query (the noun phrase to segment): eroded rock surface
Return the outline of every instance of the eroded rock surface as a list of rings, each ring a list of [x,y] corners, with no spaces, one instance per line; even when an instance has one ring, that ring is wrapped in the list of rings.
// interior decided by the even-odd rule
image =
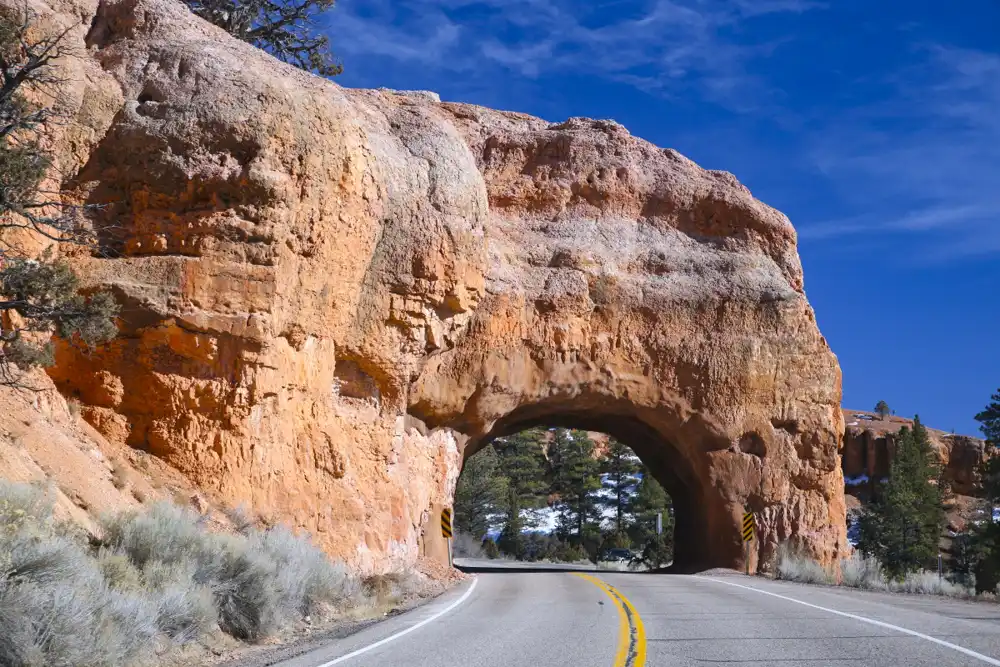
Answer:
[[[758,540],[751,561],[765,561],[781,540],[794,540],[828,562],[846,550],[841,446],[840,371],[806,300],[793,227],[783,215],[759,202],[729,173],[704,170],[678,153],[637,139],[615,122],[572,119],[563,123],[438,101],[431,94],[347,90],[291,68],[201,22],[172,0],[67,0],[33,5],[53,25],[71,25],[79,57],[68,62],[76,125],[56,132],[68,198],[107,205],[95,220],[104,256],[73,259],[90,282],[111,287],[124,305],[120,339],[93,354],[62,346],[52,376],[64,394],[80,399],[86,419],[109,438],[154,453],[230,504],[244,501],[313,532],[330,552],[368,571],[404,566],[435,546],[437,510],[449,501],[463,456],[497,436],[539,422],[606,431],[633,446],[673,494],[678,510],[678,562],[695,565],[740,565],[738,523],[745,506],[758,513]]]
[[[844,414],[847,421],[842,460],[845,479],[848,493],[868,498],[880,482],[888,477],[892,460],[895,454],[900,429],[912,426],[912,420],[893,416],[883,420],[873,413],[845,410]],[[950,492],[964,496],[974,496],[979,493],[977,468],[989,455],[985,442],[981,439],[928,428],[929,439],[942,468],[943,478],[950,486]]]

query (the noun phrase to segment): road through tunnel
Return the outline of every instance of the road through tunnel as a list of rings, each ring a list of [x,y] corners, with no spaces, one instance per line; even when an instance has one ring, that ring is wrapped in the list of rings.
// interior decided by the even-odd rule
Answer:
[[[596,497],[595,503],[610,502],[603,517],[587,527],[598,532],[600,542],[607,544],[621,527],[615,524],[614,489],[615,481],[601,463],[607,465],[608,447],[617,441],[635,453],[642,471],[638,473],[637,480],[647,471],[666,492],[668,503],[663,509],[668,531],[673,531],[672,544],[673,566],[682,569],[695,569],[711,561],[711,556],[716,550],[712,543],[709,519],[702,482],[688,461],[654,429],[634,417],[619,415],[613,416],[566,412],[538,415],[525,410],[500,423],[478,442],[471,443],[466,452],[466,460],[497,440],[518,434],[529,433],[541,427],[557,440],[561,437],[573,438],[573,431],[578,437],[589,438],[588,433],[607,435],[610,440],[602,443],[592,455],[594,464],[588,473],[600,476],[601,484],[587,487],[588,494]],[[546,454],[551,466],[558,466],[557,443],[552,442]],[[543,496],[553,491],[558,498],[560,481],[548,480],[548,487],[542,489]],[[625,519],[626,534],[632,533],[638,520],[631,517]],[[636,539],[627,545],[638,554],[643,549],[642,539]],[[652,525],[644,525],[642,533],[651,533]],[[611,497],[599,498],[602,492],[610,493]],[[570,539],[578,540],[580,535],[569,535]],[[552,511],[556,511],[560,504],[553,504]],[[631,500],[626,498],[624,504],[628,506]],[[638,486],[629,492],[634,495]]]
[[[664,433],[664,426],[651,424],[655,415],[646,415],[645,421],[626,401],[616,405],[603,399],[604,408],[584,407],[576,409],[538,405],[518,409],[497,422],[487,433],[468,443],[465,453],[466,461],[496,440],[539,427],[601,433],[631,449],[644,467],[666,491],[670,499],[673,524],[673,568],[682,571],[692,571],[717,566],[737,567],[742,561],[742,551],[738,536],[738,517],[731,516],[731,509],[713,484],[703,461],[691,456],[676,437]],[[613,525],[604,532],[613,532]],[[641,543],[634,547],[641,550]]]

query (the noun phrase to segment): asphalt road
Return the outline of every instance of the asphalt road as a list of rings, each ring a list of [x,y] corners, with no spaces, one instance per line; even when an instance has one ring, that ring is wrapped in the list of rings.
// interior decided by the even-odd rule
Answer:
[[[657,667],[721,665],[834,666],[931,667],[1000,665],[1000,604],[893,595],[817,587],[732,575],[701,576],[556,570],[550,567],[527,569],[505,564],[493,570],[477,566],[474,579],[427,605],[280,665],[284,667],[510,667]]]

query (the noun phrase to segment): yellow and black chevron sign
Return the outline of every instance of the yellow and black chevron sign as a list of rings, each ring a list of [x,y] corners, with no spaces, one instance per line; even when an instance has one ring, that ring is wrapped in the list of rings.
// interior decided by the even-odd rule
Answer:
[[[453,535],[452,528],[452,513],[450,508],[443,508],[441,514],[441,528],[443,537],[451,539]]]
[[[743,515],[742,530],[743,542],[748,542],[753,541],[755,524],[753,515],[751,512],[747,512]]]

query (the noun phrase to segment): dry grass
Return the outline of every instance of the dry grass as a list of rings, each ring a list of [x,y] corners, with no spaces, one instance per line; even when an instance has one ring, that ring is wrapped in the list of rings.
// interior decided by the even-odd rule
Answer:
[[[873,557],[867,557],[857,552],[850,557],[842,560],[840,564],[841,578],[841,584],[848,587],[875,590],[888,590],[888,583],[882,571],[880,563]]]
[[[112,468],[111,473],[113,486],[118,490],[123,490],[130,484],[130,472],[127,466],[119,459],[114,459],[112,462]]]
[[[248,526],[242,534],[210,532],[203,516],[167,503],[156,503],[144,512],[129,512],[102,519],[103,541],[97,548],[52,521],[52,495],[32,486],[0,482],[0,665],[13,667],[60,666],[126,667],[155,652],[199,640],[219,630],[246,642],[260,642],[290,625],[315,616],[362,615],[394,605],[415,591],[421,583],[409,575],[384,575],[363,581],[341,565],[332,562],[307,538],[281,526],[264,530]]]
[[[941,577],[935,572],[916,572],[907,574],[902,580],[891,580],[886,577],[879,562],[874,557],[867,557],[857,552],[839,563],[839,582],[833,570],[828,570],[813,560],[782,544],[778,551],[776,578],[803,583],[833,585],[870,590],[901,593],[938,595],[965,598],[975,597],[974,590]]]
[[[373,601],[376,609],[385,609],[393,607],[419,592],[423,585],[416,576],[411,573],[389,573],[367,577],[363,582],[363,594]]]
[[[258,527],[260,523],[244,505],[224,509],[224,513],[230,521],[234,530],[238,533],[245,534]]]
[[[779,579],[814,584],[833,584],[834,580],[833,574],[813,560],[803,555],[787,544],[781,544],[778,550],[776,569],[776,578]]]

